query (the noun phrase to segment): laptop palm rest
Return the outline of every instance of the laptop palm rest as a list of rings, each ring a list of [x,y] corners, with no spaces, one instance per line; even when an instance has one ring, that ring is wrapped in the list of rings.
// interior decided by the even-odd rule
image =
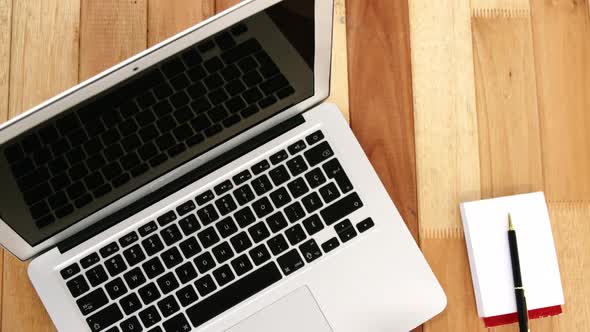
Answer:
[[[261,310],[226,331],[229,332],[255,332],[266,331],[299,332],[303,331],[310,332],[333,332],[308,287],[302,287]]]

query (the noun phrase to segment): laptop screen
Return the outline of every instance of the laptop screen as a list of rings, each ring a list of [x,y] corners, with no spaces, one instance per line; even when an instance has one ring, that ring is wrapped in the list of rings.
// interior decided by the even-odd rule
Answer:
[[[234,25],[170,57],[110,89],[68,110],[0,146],[0,218],[33,247],[120,198],[261,122],[314,95],[314,0],[285,0]]]

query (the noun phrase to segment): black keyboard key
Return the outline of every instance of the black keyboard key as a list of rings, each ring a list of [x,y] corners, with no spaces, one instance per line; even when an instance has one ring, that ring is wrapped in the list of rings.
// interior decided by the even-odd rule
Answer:
[[[284,165],[280,165],[269,172],[269,174],[273,182],[276,186],[280,185],[284,183],[290,179],[290,176],[287,170]]]
[[[330,160],[330,161],[323,165],[323,168],[326,174],[330,179],[334,179],[343,193],[347,193],[353,189],[353,187],[350,181],[339,162],[335,159]]]
[[[359,197],[357,193],[353,193],[337,201],[331,205],[323,209],[320,213],[324,221],[328,226],[339,220],[343,218],[362,207],[363,204]]]
[[[245,207],[235,213],[234,217],[240,227],[242,228],[246,227],[252,223],[256,220],[254,215],[250,207]]]
[[[272,164],[275,165],[280,163],[288,158],[288,155],[286,151],[284,150],[280,150],[280,151],[270,156],[269,158]]]
[[[274,237],[270,239],[267,243],[273,255],[278,255],[285,251],[290,247],[282,234],[279,234]]]
[[[52,209],[56,209],[64,205],[68,202],[68,199],[64,192],[59,192],[57,193],[56,193],[50,197],[48,199],[49,204]]]
[[[139,237],[138,236],[136,232],[130,232],[130,233],[126,235],[119,239],[119,242],[123,248],[124,248],[132,244],[137,241]]]
[[[174,89],[179,90],[181,90],[185,88],[189,85],[190,85],[190,82],[186,75],[182,74],[180,74],[170,81],[170,83]]]
[[[231,264],[234,269],[234,270],[238,276],[241,276],[246,273],[253,269],[253,266],[246,254],[244,254],[231,261]]]
[[[153,302],[160,298],[161,296],[160,292],[156,286],[153,282],[138,290],[138,294],[139,294],[142,300],[145,305],[148,305]]]
[[[54,215],[49,215],[37,220],[35,220],[35,224],[38,228],[42,228],[47,226],[55,221],[55,218],[52,216]]]
[[[309,188],[303,179],[301,177],[294,180],[287,184],[287,186],[290,192],[294,198],[297,198],[309,192]]]
[[[241,172],[232,177],[233,182],[234,180],[235,185],[239,185],[245,182],[250,179],[251,179],[252,176],[250,172],[251,171],[245,170]]]
[[[190,325],[186,318],[184,314],[181,313],[171,318],[163,323],[163,326],[165,330],[165,332],[183,332],[190,331],[191,329]],[[149,331],[152,332],[159,332],[157,331]]]
[[[122,173],[122,169],[118,163],[114,162],[102,168],[102,172],[106,179],[111,180],[117,177]]]
[[[203,274],[209,271],[214,268],[216,264],[215,261],[209,252],[205,252],[195,258],[194,262],[198,270],[201,274]]]
[[[161,251],[164,247],[162,242],[156,233],[148,238],[142,241],[142,245],[146,252],[148,256],[151,256]]]
[[[111,300],[114,300],[122,296],[128,292],[127,288],[125,284],[121,278],[118,278],[110,282],[105,285],[105,288]]]
[[[228,194],[224,196],[215,201],[215,204],[218,210],[221,214],[223,216],[224,216],[233,211],[238,207],[230,194]]]
[[[167,294],[173,291],[179,287],[179,284],[174,275],[172,272],[168,272],[168,273],[164,275],[157,280],[157,283],[159,287],[163,294]]]
[[[274,211],[274,209],[270,201],[267,197],[263,197],[252,204],[252,206],[258,218],[262,218],[266,216]]]
[[[196,208],[195,203],[191,200],[192,201],[188,201],[182,204],[176,208],[176,211],[180,217],[192,211]]]
[[[190,258],[197,254],[201,251],[201,248],[196,238],[195,237],[191,237],[180,243],[179,247],[184,255],[185,258]]]
[[[133,332],[140,331],[143,329],[142,328],[139,321],[136,317],[132,317],[125,320],[120,324],[121,330],[123,332]]]
[[[167,154],[161,153],[163,154],[160,154],[150,160],[149,163],[151,167],[156,167],[164,163],[169,158],[165,155]]]
[[[120,144],[115,144],[105,149],[103,153],[107,160],[115,160],[122,156],[124,154],[123,149],[122,149]],[[77,179],[76,178],[72,172],[74,169],[70,169],[70,175],[73,179]],[[83,174],[84,175],[77,177],[79,178],[86,174],[84,174],[83,170],[79,169],[74,171],[76,171]]]
[[[197,65],[193,68],[188,71],[187,74],[192,81],[195,82],[200,82],[203,78],[207,76],[207,73],[201,64]]]
[[[258,243],[264,240],[270,236],[270,233],[264,222],[263,223],[262,221],[258,223],[249,228],[248,231],[252,239],[255,243]]]
[[[223,64],[219,57],[216,56],[204,62],[204,66],[207,70],[209,73],[213,73],[223,68]]]
[[[213,280],[210,275],[206,275],[195,282],[195,285],[199,293],[202,297],[206,296],[217,289],[217,288]]]
[[[145,173],[149,170],[149,166],[146,164],[141,164],[131,169],[130,172],[133,177],[136,177],[141,175]]]
[[[247,232],[242,231],[230,239],[230,241],[236,253],[240,253],[248,249],[252,246],[252,242],[251,241],[246,233]]]
[[[43,183],[31,190],[26,192],[23,194],[25,202],[29,205],[31,205],[36,202],[52,194],[52,190],[47,183]],[[84,188],[82,185],[82,192],[79,192],[77,187],[75,188],[72,187],[68,188],[68,194],[71,194],[70,197],[74,198],[78,196],[83,193]],[[70,188],[76,189],[71,191],[70,192]],[[63,215],[69,214],[68,212]]]
[[[88,284],[82,275],[78,275],[78,276],[70,280],[66,283],[66,285],[70,292],[73,297],[75,298],[83,294],[89,290],[89,288]]]
[[[247,106],[246,104],[240,96],[236,96],[226,102],[225,105],[227,109],[230,113],[236,113],[241,110]]]
[[[249,254],[254,264],[258,266],[269,260],[271,258],[270,254],[268,250],[264,244],[260,244],[249,251]]]
[[[235,222],[233,221],[232,217],[229,216],[216,223],[216,227],[218,231],[222,238],[226,238],[232,235],[237,232],[238,229]]]
[[[190,214],[179,221],[179,225],[185,235],[187,236],[192,234],[200,229],[200,225],[195,215],[194,214]]]
[[[198,233],[197,237],[198,237],[200,241],[204,248],[208,248],[219,242],[219,237],[216,232],[213,226],[211,226]]]
[[[155,307],[156,306],[151,306],[146,309],[140,312],[139,312],[138,316],[141,321],[146,328],[149,328],[160,322],[162,319],[159,313]]]
[[[316,214],[304,220],[302,223],[308,234],[311,236],[317,233],[322,230],[324,226],[321,220],[317,214]]]
[[[80,272],[80,268],[78,264],[76,263],[74,263],[61,270],[60,273],[63,279],[66,280],[72,277],[78,273]]]
[[[195,328],[206,322],[270,286],[281,279],[282,277],[275,263],[271,262],[234,283],[210,297],[189,308],[186,313]]]
[[[326,178],[322,172],[320,168],[316,168],[311,171],[305,174],[305,178],[312,189],[316,188],[326,182]]]
[[[223,32],[214,38],[216,43],[222,51],[225,51],[230,49],[237,45],[236,44],[236,43],[232,36],[229,32]]]
[[[72,213],[74,209],[72,205],[67,205],[55,211],[55,214],[57,218],[61,218],[66,216]]]
[[[18,143],[15,143],[5,149],[4,153],[6,158],[9,162],[9,163],[13,163],[19,160],[24,158],[24,156],[25,156],[23,151]],[[51,129],[55,130],[52,126]],[[42,136],[44,136],[43,133]]]
[[[214,222],[219,219],[219,216],[212,204],[208,204],[202,208],[197,211],[197,214],[201,222],[204,226],[206,226]]]
[[[169,269],[181,263],[183,260],[182,256],[180,252],[176,247],[173,247],[169,249],[162,253],[161,258],[166,266]]]
[[[130,288],[130,289],[134,289],[142,285],[146,282],[146,279],[143,273],[139,267],[137,267],[124,274],[124,276],[123,276]]]
[[[304,263],[300,255],[295,248],[279,257],[277,260],[282,271],[287,276],[298,270],[304,266]]]
[[[258,104],[262,110],[263,109],[266,108],[276,103],[277,101],[277,99],[273,96],[271,95],[261,100]]]
[[[212,125],[212,123],[206,114],[202,114],[197,117],[191,121],[191,125],[194,130],[198,132],[202,131],[208,128]]]
[[[320,190],[319,191],[322,197],[327,204],[331,203],[333,201],[341,196],[338,189],[337,188],[334,184],[335,183],[330,183],[320,188]]]
[[[281,187],[270,194],[270,197],[272,201],[276,208],[280,208],[287,204],[291,202],[291,198],[287,191],[284,187]]]
[[[188,139],[186,142],[187,146],[191,147],[196,145],[204,141],[205,139],[203,135],[201,134],[196,134]]]
[[[319,209],[323,206],[323,204],[318,194],[314,192],[312,192],[312,193],[302,198],[301,202],[302,202],[308,213],[311,213]]]
[[[304,160],[302,156],[297,156],[287,162],[287,165],[290,171],[293,176],[297,176],[302,173],[306,171],[308,169],[307,165]]]
[[[138,244],[136,244],[123,252],[123,254],[129,265],[129,266],[133,266],[138,264],[144,260],[145,260],[146,256],[145,255]]]
[[[161,151],[167,150],[168,149],[176,144],[174,137],[169,133],[166,133],[161,136],[157,138],[155,142],[158,147]]]
[[[164,242],[167,246],[169,246],[181,240],[182,236],[182,235],[178,227],[174,224],[173,224],[168,227],[160,232],[160,236],[161,235]]]
[[[270,168],[270,165],[268,161],[266,160],[262,160],[262,161],[252,166],[251,169],[254,175],[257,175],[261,173]]]
[[[246,91],[246,86],[244,85],[240,79],[236,79],[225,85],[225,89],[231,96],[235,96],[240,93],[242,93],[245,89]]]
[[[286,86],[290,84],[289,83],[287,79],[282,75],[278,75],[260,85],[263,92],[267,95],[269,95]]]
[[[234,256],[234,254],[230,246],[227,242],[223,242],[212,249],[213,254],[217,260],[217,262],[221,264],[230,259]]]
[[[113,303],[105,308],[86,319],[87,323],[92,331],[95,332],[104,331],[105,329],[119,321],[123,318],[123,315],[117,304]]]
[[[327,142],[323,142],[318,145],[304,152],[304,156],[311,167],[315,166],[320,163],[332,157],[334,153],[330,146]]]
[[[235,279],[235,276],[228,265],[227,264],[222,266],[214,271],[213,270],[213,275],[219,286],[222,287],[226,285]]]
[[[357,224],[356,226],[359,232],[362,233],[366,231],[374,226],[374,222],[371,217],[366,219],[358,223]]]
[[[113,277],[123,272],[127,269],[127,266],[124,261],[120,254],[107,259],[104,263],[110,275]]]
[[[115,242],[112,243],[104,247],[99,250],[100,253],[103,258],[106,258],[113,254],[119,250],[119,247],[117,243]]]
[[[324,134],[320,131],[319,130],[306,137],[306,140],[307,144],[312,145],[313,145],[324,139]]]
[[[299,246],[299,250],[300,250],[302,255],[308,264],[315,260],[321,257],[322,253],[319,247],[314,239],[310,239]]]
[[[266,218],[266,222],[273,233],[276,233],[282,230],[288,226],[288,223],[284,216],[282,212],[278,212]]]
[[[161,69],[164,74],[169,80],[178,74],[182,73],[185,69],[185,67],[180,58],[176,57],[175,57],[165,63],[161,66]]]
[[[288,206],[284,209],[284,212],[290,222],[293,223],[301,219],[302,218],[306,215],[300,203],[299,202],[295,202]]]
[[[148,279],[153,279],[164,272],[164,267],[158,257],[155,257],[150,260],[142,264],[142,266],[146,274]]]
[[[206,190],[208,191],[204,192],[196,197],[195,199],[198,205],[201,206],[212,200],[214,197],[214,195],[212,191],[210,190]]]
[[[99,265],[94,267],[86,272],[86,276],[88,280],[93,287],[95,287],[101,284],[107,280],[108,278],[107,274],[102,265]]]
[[[225,193],[233,188],[233,186],[230,180],[227,180],[219,184],[214,187],[215,192],[217,195],[221,195]]]
[[[257,195],[261,196],[272,189],[272,185],[270,181],[266,175],[263,175],[253,180],[251,183],[252,186]]]
[[[197,301],[198,300],[198,296],[196,292],[194,287],[192,285],[188,285],[176,292],[176,296],[183,307],[185,307]],[[196,278],[196,273],[195,276]]]
[[[84,269],[85,269],[99,262],[100,260],[100,258],[97,253],[93,253],[83,258],[80,262],[80,263]],[[78,270],[79,272],[79,267]]]
[[[185,284],[192,280],[196,278],[198,274],[193,265],[190,261],[189,261],[178,267],[175,271],[179,279],[182,284]]]
[[[357,232],[355,228],[352,226],[348,220],[346,220],[342,223],[346,222],[346,227],[342,227],[342,229],[341,230],[337,230],[338,237],[339,237],[341,242],[344,243],[348,241],[357,236]]]
[[[154,221],[151,221],[146,224],[142,226],[140,226],[138,230],[140,235],[143,237],[144,237],[152,233],[157,230],[158,227]]]
[[[334,237],[329,240],[323,243],[322,245],[322,249],[323,249],[325,253],[327,253],[333,250],[339,246],[340,245],[338,239],[335,237]]]
[[[244,205],[251,201],[255,198],[254,194],[252,190],[248,184],[247,184],[238,188],[233,192],[234,196],[240,205]]]
[[[88,176],[84,179],[84,181],[88,189],[92,190],[104,184],[104,179],[100,173],[96,172]]]
[[[135,293],[131,293],[120,300],[119,303],[125,313],[125,314],[129,315],[139,310],[142,306],[139,298]]]
[[[301,225],[297,224],[292,227],[286,230],[285,234],[291,245],[295,245],[301,242],[306,239],[306,235]]]

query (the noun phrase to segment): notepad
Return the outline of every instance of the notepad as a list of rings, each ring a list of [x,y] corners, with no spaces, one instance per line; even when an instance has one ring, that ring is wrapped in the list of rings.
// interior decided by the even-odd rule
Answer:
[[[530,319],[561,314],[564,299],[557,258],[545,196],[542,192],[532,193],[471,202],[461,203],[461,211],[473,283],[478,313],[487,327],[517,322],[515,295],[507,234],[508,224],[508,213],[511,214],[517,236],[523,283],[525,290]]]

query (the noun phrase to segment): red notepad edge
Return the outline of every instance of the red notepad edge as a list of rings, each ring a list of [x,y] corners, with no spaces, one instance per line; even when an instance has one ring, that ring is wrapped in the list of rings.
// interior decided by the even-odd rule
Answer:
[[[518,317],[517,312],[513,313],[483,318],[484,323],[486,328],[515,323],[518,322]],[[530,310],[528,312],[529,319],[534,319],[558,315],[562,313],[562,309],[561,305],[556,305],[558,306],[554,306]]]

